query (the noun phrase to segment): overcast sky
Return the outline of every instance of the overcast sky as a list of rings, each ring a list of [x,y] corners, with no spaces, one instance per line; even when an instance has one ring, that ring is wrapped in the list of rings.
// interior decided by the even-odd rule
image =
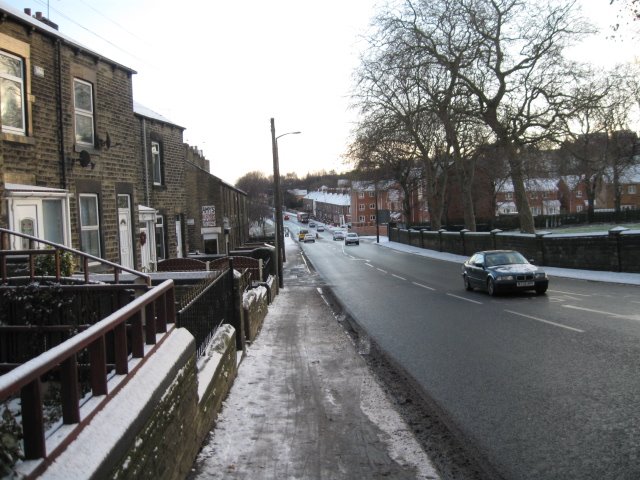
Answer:
[[[201,149],[211,164],[211,173],[232,184],[246,172],[257,170],[272,174],[270,118],[275,118],[276,135],[297,130],[303,134],[286,136],[279,140],[280,173],[296,172],[300,176],[323,169],[347,170],[342,158],[356,115],[349,108],[349,95],[353,86],[353,72],[358,64],[358,55],[364,45],[362,39],[381,0],[212,0],[208,1],[128,0],[4,0],[15,8],[31,7],[33,13],[41,11],[60,27],[61,32],[89,48],[139,72],[133,78],[133,99],[186,128],[184,141]],[[631,58],[635,43],[612,44],[601,38],[584,50],[595,61],[611,63],[614,59]],[[589,7],[585,14],[605,29],[614,22],[616,12],[607,0],[579,0]]]

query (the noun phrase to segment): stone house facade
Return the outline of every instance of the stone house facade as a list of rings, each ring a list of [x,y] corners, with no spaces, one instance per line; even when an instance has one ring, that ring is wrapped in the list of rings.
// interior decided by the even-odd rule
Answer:
[[[0,81],[2,102],[0,142],[0,226],[65,245],[133,269],[153,272],[159,259],[184,256],[189,250],[187,205],[197,203],[194,183],[212,190],[202,195],[214,195],[219,218],[230,226],[229,245],[238,246],[247,239],[246,194],[197,169],[205,180],[188,180],[187,171],[189,146],[183,143],[183,128],[142,106],[133,107],[132,77],[136,72],[80,45],[58,31],[57,27],[39,13],[32,17],[30,10],[21,11],[0,3]],[[11,249],[26,248],[25,241],[14,240]]]

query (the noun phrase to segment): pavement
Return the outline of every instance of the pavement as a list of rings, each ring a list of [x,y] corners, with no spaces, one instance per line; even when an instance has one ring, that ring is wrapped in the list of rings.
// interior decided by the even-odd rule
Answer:
[[[343,317],[336,313],[318,277],[308,266],[297,243],[287,238],[284,271],[284,287],[270,307],[259,336],[248,348],[230,392],[224,403],[216,425],[207,438],[193,468],[190,479],[392,479],[441,479],[424,448],[414,434],[415,425],[409,425],[397,410],[397,399],[389,393],[366,361],[370,346],[350,334]]]

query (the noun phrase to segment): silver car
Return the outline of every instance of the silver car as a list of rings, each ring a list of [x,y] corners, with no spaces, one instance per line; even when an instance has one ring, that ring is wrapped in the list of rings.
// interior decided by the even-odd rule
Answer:
[[[359,238],[357,234],[357,233],[352,232],[348,232],[344,238],[344,240],[345,246],[350,244],[359,245]]]

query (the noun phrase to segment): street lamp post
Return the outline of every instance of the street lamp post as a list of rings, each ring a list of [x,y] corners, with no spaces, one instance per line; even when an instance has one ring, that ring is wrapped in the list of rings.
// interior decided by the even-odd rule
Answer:
[[[287,132],[276,137],[275,132],[275,125],[274,118],[271,118],[272,151],[273,157],[274,183],[274,197],[276,222],[275,241],[277,268],[280,289],[284,286],[283,277],[283,264],[285,257],[283,225],[282,200],[280,189],[279,161],[277,140],[285,135],[294,134],[299,134],[302,132]]]

